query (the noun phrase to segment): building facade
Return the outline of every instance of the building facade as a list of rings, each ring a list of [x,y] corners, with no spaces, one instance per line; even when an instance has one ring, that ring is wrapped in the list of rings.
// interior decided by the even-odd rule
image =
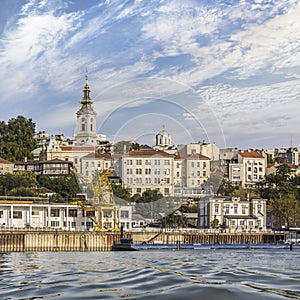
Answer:
[[[258,232],[267,230],[266,207],[266,199],[254,198],[241,199],[240,197],[233,197],[229,198],[221,197],[210,197],[210,198],[199,199],[199,224],[201,229],[216,228],[231,232]]]
[[[240,150],[237,154],[231,163],[229,163],[229,179],[231,182],[241,186],[247,188],[255,187],[255,184],[264,179],[266,172],[266,157],[262,156],[259,152],[251,150],[244,150],[246,151]]]
[[[0,226],[4,228],[48,228],[64,230],[92,230],[99,220],[99,218],[107,218],[103,214],[101,217],[97,208],[90,207],[90,209],[85,210],[75,204],[57,203],[52,203],[45,201],[45,198],[35,199],[35,200],[28,198],[21,201],[19,200],[0,200]],[[117,221],[126,229],[132,229],[132,206],[128,205],[117,206]]]
[[[158,150],[135,150],[137,151],[132,151],[120,157],[117,162],[120,165],[115,168],[121,173],[119,175],[125,188],[128,188],[132,194],[141,194],[147,190],[159,190],[164,195],[173,195],[173,169],[174,155]]]
[[[13,163],[2,158],[0,158],[0,174],[4,174],[13,173],[14,165]]]

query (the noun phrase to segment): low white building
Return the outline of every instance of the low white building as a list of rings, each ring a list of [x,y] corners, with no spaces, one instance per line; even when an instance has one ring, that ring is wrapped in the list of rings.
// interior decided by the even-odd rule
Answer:
[[[37,198],[33,199],[27,198],[23,200],[0,200],[0,226],[4,228],[53,228],[63,230],[91,230],[96,225],[100,217],[98,208],[83,209],[77,205],[73,204],[57,203],[47,203],[46,198]],[[116,218],[120,225],[123,225],[124,229],[132,229],[132,205],[123,205],[121,206],[116,206]],[[101,218],[106,218],[108,217],[102,214]]]

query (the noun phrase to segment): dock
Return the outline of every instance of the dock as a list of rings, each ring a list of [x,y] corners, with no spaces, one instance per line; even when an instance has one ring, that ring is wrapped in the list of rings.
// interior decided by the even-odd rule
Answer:
[[[0,228],[0,252],[41,252],[45,251],[58,252],[111,251],[113,244],[120,240],[120,234],[115,232],[100,232],[78,231],[68,231],[49,229],[38,230],[34,229],[6,229]],[[259,244],[280,244],[284,237],[284,233],[217,233],[194,231],[190,232],[184,231],[161,231],[157,232],[125,232],[123,237],[132,238],[135,243],[141,247],[147,245],[172,245],[176,248],[179,243],[182,248],[185,245],[208,245],[231,245],[248,244],[252,245]]]

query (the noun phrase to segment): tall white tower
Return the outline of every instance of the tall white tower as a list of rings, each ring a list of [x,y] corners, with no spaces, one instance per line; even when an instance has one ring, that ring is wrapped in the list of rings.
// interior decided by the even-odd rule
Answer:
[[[91,91],[89,86],[88,79],[88,75],[86,72],[86,77],[85,84],[82,91],[83,92],[83,96],[80,102],[81,106],[77,113],[77,132],[75,138],[75,144],[78,146],[96,146],[97,141],[96,124],[96,113],[92,107],[93,101],[90,96]]]

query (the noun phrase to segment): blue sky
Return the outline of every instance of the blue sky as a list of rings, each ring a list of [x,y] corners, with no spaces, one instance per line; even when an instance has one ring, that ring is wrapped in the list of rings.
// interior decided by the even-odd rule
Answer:
[[[85,72],[87,67],[95,108],[98,115],[98,133],[106,134],[111,140],[134,140],[151,145],[155,144],[155,134],[165,125],[175,144],[202,141],[216,142],[219,147],[261,148],[286,147],[299,146],[300,70],[300,6],[298,0],[280,1],[276,0],[228,1],[180,0],[122,0],[90,1],[74,0],[1,0],[0,23],[0,71],[1,104],[0,119],[5,121],[20,114],[35,120],[38,130],[44,130],[52,134],[63,133],[70,138],[76,129],[76,114],[82,94]]]

